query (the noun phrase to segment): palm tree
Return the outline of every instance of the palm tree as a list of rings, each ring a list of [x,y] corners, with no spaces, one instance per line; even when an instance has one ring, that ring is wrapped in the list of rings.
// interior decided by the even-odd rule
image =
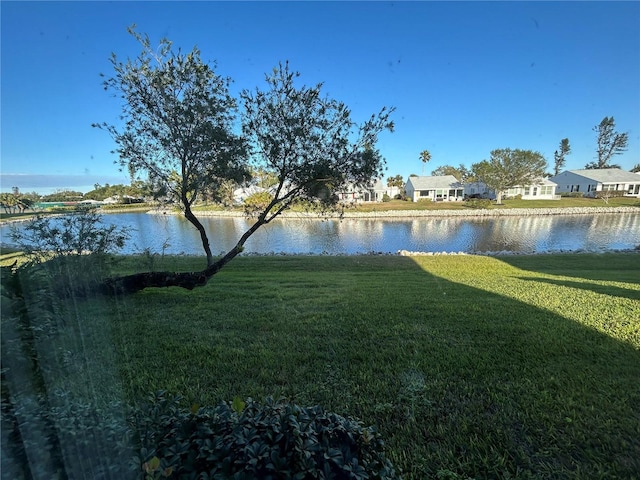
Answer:
[[[427,162],[429,162],[431,158],[431,155],[429,151],[427,150],[425,150],[420,153],[420,159],[423,163],[422,172],[423,177],[424,175],[424,168]]]

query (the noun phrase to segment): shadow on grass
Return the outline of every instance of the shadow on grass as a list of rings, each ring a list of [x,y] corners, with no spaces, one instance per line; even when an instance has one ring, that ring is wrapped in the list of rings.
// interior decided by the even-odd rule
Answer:
[[[188,292],[178,289],[150,290],[125,298],[74,299],[59,305],[55,314],[78,320],[66,323],[59,335],[38,342],[38,348],[49,349],[42,357],[51,359],[48,390],[57,389],[56,375],[64,378],[63,385],[86,382],[86,373],[62,361],[70,338],[83,347],[74,361],[111,371],[131,402],[160,388],[185,395],[187,403],[209,404],[235,397],[286,396],[303,405],[319,404],[336,413],[355,416],[378,427],[389,445],[389,457],[406,472],[405,478],[428,478],[446,470],[471,478],[509,478],[632,477],[640,468],[640,393],[636,382],[640,375],[640,354],[638,349],[562,316],[508,296],[444,279],[444,274],[467,274],[469,268],[491,268],[501,284],[520,279],[503,277],[499,260],[445,257],[416,260],[397,256],[313,257],[239,257],[212,279],[207,287]],[[94,363],[109,349],[114,349],[117,366]],[[96,445],[96,458],[100,458],[100,445]]]
[[[596,283],[584,281],[585,282],[575,282],[564,280],[558,280],[536,277],[517,277],[522,280],[536,282],[540,282],[556,286],[567,287],[591,291],[598,294],[614,296],[636,300],[640,300],[640,290],[636,290],[608,285],[603,285]]]
[[[625,253],[580,254],[560,254],[516,256],[506,256],[500,257],[501,261],[520,269],[546,274],[582,278],[586,280],[616,281],[640,284],[640,251]]]

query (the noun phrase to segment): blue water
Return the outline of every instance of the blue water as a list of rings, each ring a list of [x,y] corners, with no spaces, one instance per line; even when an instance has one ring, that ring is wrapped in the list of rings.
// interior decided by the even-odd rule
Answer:
[[[616,214],[532,216],[526,217],[478,217],[379,219],[280,219],[260,228],[245,244],[245,253],[330,254],[395,253],[399,250],[431,252],[451,252],[484,253],[488,252],[539,253],[562,251],[580,251],[597,252],[632,249],[640,244],[640,213]],[[201,255],[203,251],[197,231],[182,216],[136,213],[104,215],[104,222],[130,228],[132,236],[122,253],[138,253],[146,249],[153,253]],[[202,221],[208,233],[214,254],[228,251],[253,222],[244,218],[202,217]],[[8,234],[9,226],[0,226],[0,243],[11,244]]]

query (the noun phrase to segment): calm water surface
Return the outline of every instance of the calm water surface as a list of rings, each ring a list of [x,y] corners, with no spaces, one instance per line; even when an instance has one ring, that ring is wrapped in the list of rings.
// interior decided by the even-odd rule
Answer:
[[[249,239],[245,246],[248,253],[351,254],[375,252],[395,253],[399,250],[434,252],[464,252],[471,253],[492,252],[537,253],[580,250],[595,252],[635,248],[640,242],[640,214],[617,214],[533,216],[526,217],[458,218],[352,219],[281,219],[264,226]],[[105,222],[132,228],[132,236],[123,253],[138,253],[147,248],[153,253],[202,255],[202,248],[197,231],[181,216],[128,213],[104,215]],[[237,240],[252,223],[244,218],[205,217],[201,219],[208,232],[214,254],[225,252],[234,246]],[[7,226],[0,228],[0,242],[10,243]]]

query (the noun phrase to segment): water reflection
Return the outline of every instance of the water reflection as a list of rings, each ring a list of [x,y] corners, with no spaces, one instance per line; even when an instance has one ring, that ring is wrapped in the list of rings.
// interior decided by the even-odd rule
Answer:
[[[550,251],[600,251],[635,248],[640,242],[640,214],[619,214],[513,217],[372,219],[281,219],[264,226],[248,240],[245,251],[252,253],[352,254],[374,252],[394,253],[399,250],[445,252],[489,252],[540,253]],[[201,255],[202,249],[198,232],[182,216],[130,213],[105,215],[105,222],[133,228],[133,234],[125,249],[125,253],[135,253],[147,249],[155,253]],[[227,218],[203,217],[202,221],[210,236],[212,251],[216,253],[225,252],[234,246],[238,239],[251,225],[251,221],[244,218]],[[7,225],[0,227],[0,242],[10,244]]]

